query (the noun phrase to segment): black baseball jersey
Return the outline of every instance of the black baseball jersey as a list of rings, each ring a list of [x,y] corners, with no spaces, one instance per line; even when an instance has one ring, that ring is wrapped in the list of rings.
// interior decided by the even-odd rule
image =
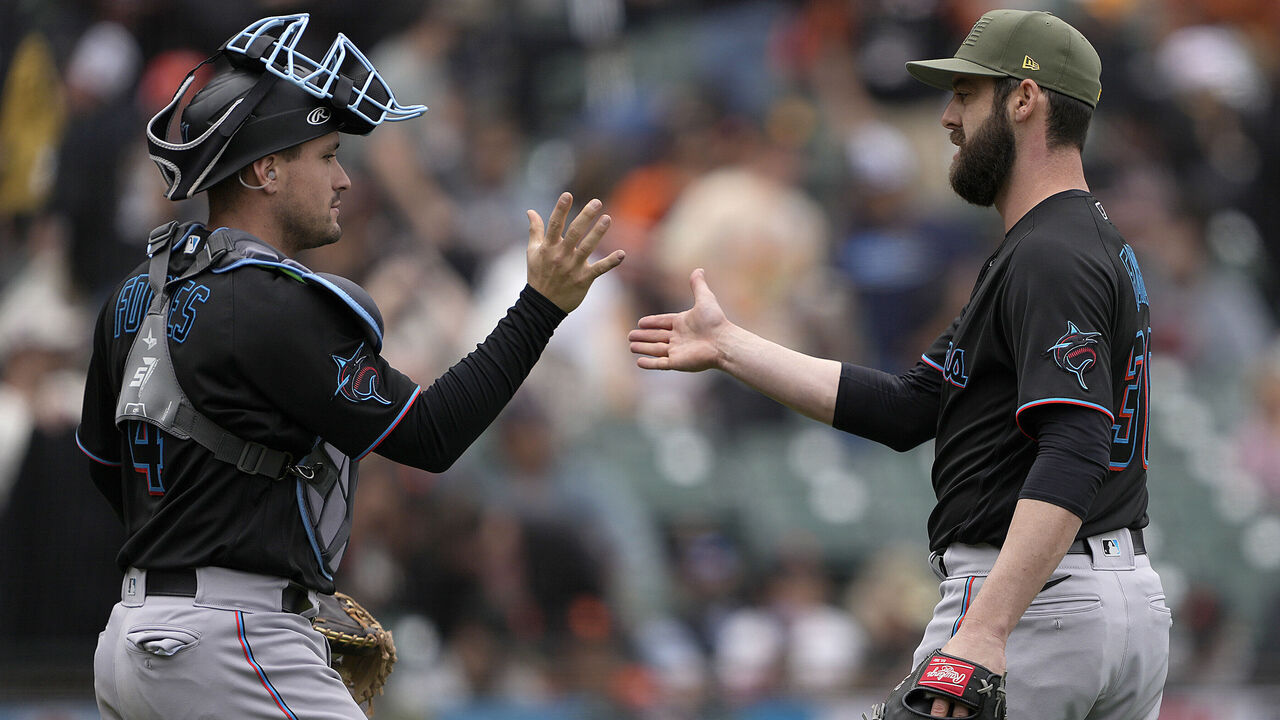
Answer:
[[[1082,517],[1078,538],[1124,527],[1145,527],[1150,341],[1148,298],[1136,258],[1091,194],[1074,189],[1049,197],[1020,219],[985,265],[963,311],[909,372],[896,376],[847,363],[843,365],[832,426],[904,450],[932,438],[936,440],[932,478],[938,502],[929,520],[930,547],[937,550],[951,543],[1002,545],[1018,499],[1025,497],[1052,502]],[[1052,422],[1051,466],[1035,463],[1041,449],[1034,434]],[[1108,470],[1096,465],[1109,450]]]
[[[168,321],[168,342],[179,383],[197,410],[229,432],[299,458],[327,442],[331,456],[353,480],[342,492],[355,493],[355,462],[374,451],[398,461],[437,472],[451,464],[499,412],[527,374],[564,313],[529,287],[483,345],[425,390],[386,363],[379,355],[380,330],[367,313],[299,264],[283,259],[201,273],[174,291]],[[119,566],[164,569],[217,566],[284,577],[328,593],[338,558],[320,558],[323,544],[314,534],[321,515],[350,513],[349,498],[338,498],[337,507],[315,507],[300,479],[289,476],[279,480],[243,473],[193,441],[181,440],[140,421],[115,424],[115,404],[126,372],[125,361],[152,297],[145,263],[108,297],[97,324],[77,442],[94,463],[93,478],[125,524],[127,539],[118,556]],[[197,225],[179,236],[177,243],[195,249],[206,231]],[[169,268],[176,273],[189,259],[179,246]]]
[[[1059,192],[1039,204],[1018,221],[981,271],[967,306],[921,359],[941,376],[933,481],[938,501],[929,521],[930,547],[938,548],[952,542],[1002,544],[1038,446],[1026,431],[1028,414],[1043,406],[1070,405],[1102,413],[1112,422],[1110,470],[1084,516],[1080,537],[1123,527],[1145,527],[1150,338],[1148,297],[1135,254],[1108,219],[1102,204],[1084,190]]]

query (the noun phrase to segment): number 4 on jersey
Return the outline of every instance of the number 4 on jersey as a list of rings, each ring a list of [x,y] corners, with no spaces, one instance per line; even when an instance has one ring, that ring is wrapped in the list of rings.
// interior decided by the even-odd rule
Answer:
[[[166,492],[163,483],[163,435],[158,429],[144,422],[138,421],[130,421],[130,434],[132,441],[130,448],[134,470],[145,476],[149,495],[160,496]]]

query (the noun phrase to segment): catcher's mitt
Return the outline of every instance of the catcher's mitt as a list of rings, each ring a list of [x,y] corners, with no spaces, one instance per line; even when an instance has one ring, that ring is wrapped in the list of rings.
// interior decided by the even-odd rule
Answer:
[[[935,650],[892,690],[885,703],[872,707],[870,720],[908,720],[912,718],[929,718],[934,697],[941,697],[968,707],[973,720],[1006,720],[1005,676],[992,672],[983,666],[944,654],[939,650]]]
[[[313,628],[328,639],[333,666],[340,674],[358,704],[367,704],[366,713],[372,717],[374,696],[380,694],[397,658],[391,632],[384,629],[372,615],[348,595],[339,592],[332,595],[320,595],[318,613],[312,620]]]

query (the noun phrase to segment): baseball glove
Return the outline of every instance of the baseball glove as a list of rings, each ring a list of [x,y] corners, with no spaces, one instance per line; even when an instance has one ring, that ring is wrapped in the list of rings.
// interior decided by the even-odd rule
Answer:
[[[367,715],[373,716],[373,697],[381,693],[397,657],[391,632],[385,629],[368,611],[346,594],[339,592],[332,595],[320,595],[318,614],[312,620],[313,628],[328,639],[333,667],[339,672],[357,703],[365,706]]]
[[[935,650],[892,690],[885,703],[872,706],[870,719],[864,715],[864,720],[905,720],[931,717],[930,710],[935,697],[940,697],[968,707],[973,720],[1006,720],[1005,676],[992,672],[983,666],[944,654],[939,650]]]

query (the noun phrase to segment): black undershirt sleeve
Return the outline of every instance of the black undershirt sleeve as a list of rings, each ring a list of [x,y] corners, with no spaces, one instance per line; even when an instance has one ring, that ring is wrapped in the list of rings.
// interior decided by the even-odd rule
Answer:
[[[1098,410],[1067,404],[1050,404],[1027,410],[1024,426],[1037,438],[1038,446],[1036,459],[1028,473],[1019,497],[1047,502],[1067,509],[1084,520],[1108,472],[1112,424],[1109,418]]]
[[[898,375],[843,362],[832,426],[837,429],[881,443],[897,451],[906,451],[934,437],[937,426],[941,373],[919,361],[909,372]]]
[[[451,466],[493,421],[511,398],[536,363],[555,329],[567,314],[527,284],[516,302],[487,338],[472,352],[457,363],[421,393],[402,420],[375,451],[391,460],[433,472],[441,472]]]

